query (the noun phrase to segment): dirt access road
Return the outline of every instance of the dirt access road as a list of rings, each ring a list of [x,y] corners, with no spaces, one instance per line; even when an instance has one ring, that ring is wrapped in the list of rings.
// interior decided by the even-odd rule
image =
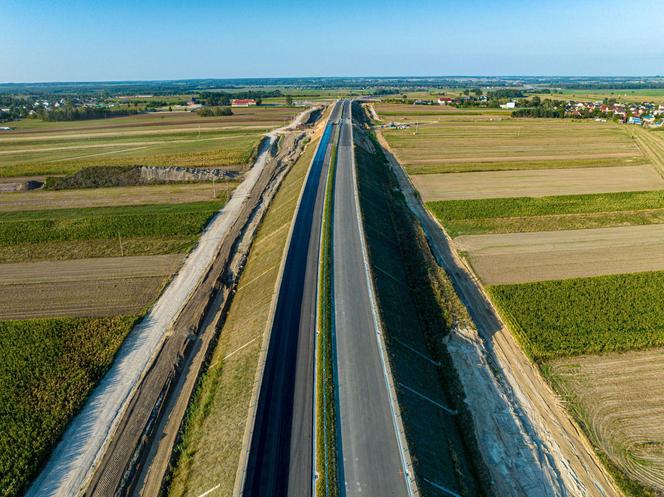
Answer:
[[[123,344],[110,369],[94,390],[77,416],[72,420],[45,467],[27,492],[26,497],[60,496],[67,497],[78,495],[87,487],[121,424],[133,398],[141,383],[159,355],[177,320],[188,304],[192,295],[206,279],[227,239],[227,235],[236,225],[240,216],[246,213],[253,189],[262,176],[279,133],[300,124],[310,111],[305,111],[289,126],[268,134],[255,164],[249,171],[229,201],[207,226],[197,245],[155,305],[129,335]],[[121,473],[125,468],[117,468]]]
[[[468,405],[474,417],[476,435],[492,479],[495,493],[500,496],[537,497],[567,496],[582,497],[618,497],[622,495],[595,455],[591,445],[564,409],[560,401],[542,377],[536,367],[526,357],[489,302],[479,283],[458,258],[442,228],[426,210],[407,175],[390,152],[387,143],[378,135],[409,206],[422,225],[436,260],[445,269],[461,299],[467,308],[477,329],[458,329],[450,334],[448,346],[463,384]]]

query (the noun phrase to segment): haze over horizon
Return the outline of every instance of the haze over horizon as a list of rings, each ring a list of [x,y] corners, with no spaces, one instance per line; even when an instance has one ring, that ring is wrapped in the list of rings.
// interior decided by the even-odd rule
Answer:
[[[390,2],[366,1],[360,5],[344,0],[334,5],[292,0],[275,5],[265,0],[237,3],[203,0],[195,5],[179,0],[145,0],[139,4],[125,0],[97,2],[94,6],[82,0],[8,0],[0,4],[0,16],[5,22],[0,38],[0,82],[151,80],[208,78],[279,77],[480,75],[485,76],[610,76],[659,74],[664,66],[664,55],[656,43],[664,16],[664,4],[655,0],[588,0],[581,3],[563,0],[532,6],[525,0],[499,0]]]

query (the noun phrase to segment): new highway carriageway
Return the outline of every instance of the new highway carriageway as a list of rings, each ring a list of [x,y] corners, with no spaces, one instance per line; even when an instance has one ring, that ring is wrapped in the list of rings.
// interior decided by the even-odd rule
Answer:
[[[336,339],[340,444],[340,486],[347,497],[406,497],[412,494],[406,467],[405,443],[400,440],[395,403],[392,395],[386,354],[381,344],[379,320],[368,265],[357,188],[353,146],[351,107],[347,100],[344,105],[338,152],[334,199],[333,232],[334,331]]]
[[[242,485],[243,497],[309,496],[313,494],[314,392],[314,352],[321,225],[327,173],[332,149],[335,123],[339,118],[341,106],[338,102],[333,110],[314,158],[302,193],[287,253],[274,314],[253,428],[249,453]]]
[[[345,497],[410,497],[412,480],[407,470],[407,451],[399,426],[398,410],[391,387],[388,361],[381,341],[379,320],[369,271],[357,191],[352,132],[351,102],[346,100],[336,103],[314,159],[303,190],[283,269],[260,387],[247,462],[240,483],[243,497],[304,497],[313,495],[316,472],[314,461],[315,447],[314,370],[321,232],[327,175],[337,147],[333,204],[332,264],[334,333],[336,351],[337,445],[339,465],[338,486]]]

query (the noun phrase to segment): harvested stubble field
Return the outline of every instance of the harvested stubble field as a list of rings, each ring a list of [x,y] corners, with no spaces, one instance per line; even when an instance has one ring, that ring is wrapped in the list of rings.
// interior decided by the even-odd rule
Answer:
[[[654,190],[664,188],[664,180],[651,165],[641,166],[622,166],[590,168],[496,171],[417,175],[410,176],[425,202],[440,200],[468,199],[563,195]]]
[[[427,207],[445,227],[451,236],[494,233],[529,232],[664,223],[664,190],[639,192],[622,192],[599,194],[484,199],[437,201],[427,203]]]
[[[109,367],[118,348],[137,319],[121,316],[109,318],[88,318],[48,319],[0,322],[0,433],[0,492],[5,497],[16,497],[21,495],[54,444],[62,434],[69,419],[80,407],[95,384]]]
[[[664,391],[664,349],[659,348],[651,350],[560,359],[550,362],[547,367],[548,374],[595,445],[601,448],[611,462],[627,473],[630,477],[660,492],[664,492]]]
[[[83,317],[111,316],[121,314],[139,315],[154,301],[168,279],[178,268],[184,256],[179,254],[151,256],[84,259],[7,264],[0,264],[0,320],[9,320],[59,316],[66,317],[78,316]]]
[[[231,496],[241,453],[249,406],[284,247],[305,176],[314,153],[317,141],[312,141],[284,179],[269,208],[255,238],[228,315],[209,365],[196,392],[189,411],[182,441],[177,449],[178,460],[173,472],[168,495],[172,497],[197,497],[213,488],[215,496]]]
[[[485,285],[496,285],[628,273],[664,270],[664,224],[653,225],[542,232],[461,236],[455,239],[458,250],[467,256],[473,268]]]
[[[0,137],[0,176],[4,177],[70,173],[89,165],[126,165],[242,167],[248,162],[263,133],[281,125],[296,113],[294,109],[274,107],[272,108],[234,109],[234,116],[204,118],[192,113],[156,113],[118,118],[71,122],[43,122],[31,119],[18,122],[15,130]]]
[[[209,201],[221,197],[225,199],[227,195],[237,184],[236,182],[219,182],[213,187],[211,183],[172,184],[122,187],[96,188],[51,191],[45,190],[0,194],[0,212],[94,207],[154,204],[177,204]]]
[[[611,123],[599,123],[588,120],[536,119],[513,119],[507,115],[497,116],[489,111],[484,115],[474,115],[465,110],[453,111],[436,107],[408,115],[408,106],[400,106],[404,109],[401,117],[391,106],[376,105],[376,109],[383,120],[390,120],[393,116],[395,121],[419,123],[417,128],[398,130],[387,129],[382,132],[390,147],[409,174],[426,174],[496,170],[606,167],[644,164],[646,160],[635,142],[624,128]]]

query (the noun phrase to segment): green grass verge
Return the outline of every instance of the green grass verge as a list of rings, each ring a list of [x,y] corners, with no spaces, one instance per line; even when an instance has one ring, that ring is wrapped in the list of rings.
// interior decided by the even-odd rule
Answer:
[[[222,201],[210,201],[170,205],[166,204],[133,206],[68,209],[60,209],[44,211],[23,211],[3,213],[0,223],[0,246],[4,247],[22,244],[84,240],[117,239],[118,235],[124,238],[153,237],[164,237],[171,236],[182,237],[198,235],[210,218],[222,205]]]
[[[468,172],[514,170],[560,169],[599,167],[631,166],[642,165],[648,163],[645,158],[636,157],[627,159],[589,159],[567,160],[536,160],[492,162],[454,163],[405,164],[405,168],[408,174],[415,175],[449,173]]]
[[[338,147],[334,146],[332,152],[327,180],[323,219],[320,261],[321,259],[319,286],[319,331],[316,348],[316,365],[317,371],[316,384],[317,393],[316,449],[316,468],[320,476],[316,483],[318,495],[324,497],[335,497],[339,495],[337,453],[337,429],[334,345],[332,323],[332,248],[334,189]]]
[[[0,322],[0,436],[0,496],[11,497],[21,495],[62,434],[68,421],[78,410],[96,383],[108,369],[119,347],[136,321],[135,317],[120,316],[105,318],[68,318],[10,321]]]
[[[571,279],[489,287],[488,292],[529,356],[537,362],[566,356],[632,350],[664,345],[664,271]]]
[[[628,192],[538,197],[525,197],[469,200],[457,200],[428,202],[426,206],[446,228],[451,236],[485,233],[535,231],[557,229],[578,229],[582,228],[631,224],[647,224],[660,221],[664,212],[657,212],[664,209],[664,191]]]

